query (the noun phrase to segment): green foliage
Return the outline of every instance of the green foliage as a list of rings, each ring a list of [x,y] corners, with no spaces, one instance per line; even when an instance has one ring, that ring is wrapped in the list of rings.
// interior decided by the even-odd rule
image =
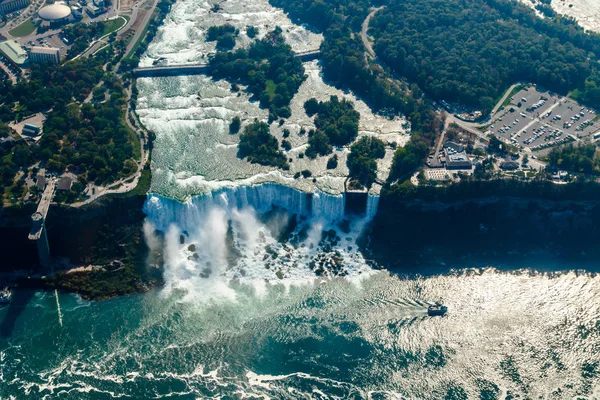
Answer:
[[[312,176],[312,172],[309,170],[303,170],[302,172],[301,170],[301,174],[304,178],[308,178]]]
[[[286,151],[290,151],[292,147],[290,142],[286,140],[282,140],[282,142],[281,147]]]
[[[420,166],[423,160],[427,155],[430,146],[427,142],[418,136],[413,136],[408,143],[403,147],[400,147],[395,151],[389,180],[392,182],[395,180],[406,178],[407,174],[411,173]]]
[[[96,87],[93,92],[93,99],[97,101],[100,101],[105,99],[106,90],[105,87],[102,86]]]
[[[241,119],[237,116],[235,116],[229,126],[229,130],[230,134],[235,134],[239,132],[241,125]]]
[[[256,27],[252,26],[248,26],[246,29],[246,33],[249,38],[253,38],[257,36],[259,32],[259,29]]]
[[[289,166],[286,158],[279,149],[278,143],[277,139],[270,134],[269,127],[266,123],[255,120],[255,121],[244,128],[244,133],[240,135],[240,142],[238,148],[238,157],[243,158],[247,158],[249,162],[263,165],[274,166],[288,170]]]
[[[72,103],[73,98],[78,101],[82,101],[88,96],[92,89],[101,79],[104,73],[101,67],[101,61],[95,59],[82,58],[59,66],[32,64],[31,69],[31,75],[30,80],[20,80],[15,86],[9,81],[0,82],[0,102],[7,107],[0,109],[0,115],[3,120],[7,121],[15,118],[14,109],[18,101],[21,111],[31,113],[45,111],[56,106]]]
[[[276,29],[264,39],[256,41],[247,49],[240,49],[233,52],[217,52],[209,61],[210,74],[214,77],[220,79],[227,79],[235,83],[241,83],[248,86],[248,91],[253,94],[255,98],[259,100],[262,107],[269,109],[269,119],[273,121],[280,117],[287,118],[291,115],[289,105],[291,100],[306,77],[302,64],[294,55],[289,45],[286,45],[280,31]]]
[[[315,98],[311,98],[305,102],[304,107],[306,114],[310,117],[311,117],[319,111],[319,103]]]
[[[206,37],[206,41],[218,41],[222,37],[227,35],[236,36],[239,34],[239,31],[233,26],[229,24],[218,26],[212,26],[208,29]]]
[[[588,145],[574,146],[572,143],[567,145],[553,148],[548,156],[549,166],[552,168],[565,170],[576,173],[593,174],[597,174],[600,161],[596,154],[596,147],[593,145]]]
[[[337,96],[331,96],[330,100],[325,102],[318,102],[316,99],[312,98],[305,102],[304,107],[309,116],[317,114],[315,120],[316,132],[312,131],[309,134],[308,147],[306,154],[309,158],[313,159],[319,156],[324,156],[331,153],[332,149],[332,145],[339,146],[343,146],[352,142],[358,136],[358,125],[360,114],[354,110],[353,103],[344,99],[340,102]]]
[[[228,34],[228,35],[221,36],[217,41],[217,47],[219,50],[223,50],[225,51],[230,50],[234,48],[236,43],[235,38],[233,35]]]
[[[67,59],[71,59],[86,50],[86,49],[93,40],[98,38],[104,34],[105,28],[105,23],[101,21],[88,24],[81,22],[63,27],[62,30],[62,34],[69,42],[71,46],[67,52]]]
[[[328,159],[327,165],[326,168],[329,169],[333,169],[337,168],[338,164],[338,159],[337,155],[333,155],[332,157]]]
[[[557,92],[564,93],[581,86],[592,70],[598,67],[597,62],[588,60],[588,52],[600,49],[600,35],[589,35],[586,39],[578,27],[573,26],[568,29],[560,22],[549,19],[542,21],[528,8],[505,0],[426,0],[415,2],[397,2],[378,12],[371,22],[370,31],[376,38],[375,49],[379,57],[397,73],[417,83],[433,97],[481,107],[486,114],[493,106],[492,98],[498,98],[507,87],[516,81],[526,81],[535,82]],[[553,12],[549,6],[539,5],[548,16]]]
[[[330,100],[326,102],[319,102],[319,106],[317,111],[318,115],[315,119],[315,125],[317,129],[325,133],[329,139],[329,143],[335,146],[344,146],[352,142],[358,136],[358,126],[360,114],[354,110],[353,103],[344,99],[340,102],[337,96],[331,96]]]
[[[99,184],[114,181],[126,173],[131,165],[133,154],[133,138],[124,122],[124,107],[126,97],[118,80],[110,76],[106,78],[104,86],[95,90],[93,95],[97,99],[104,99],[104,94],[108,90],[110,94],[109,100],[101,104],[87,104],[80,106],[72,100],[83,101],[103,76],[102,61],[95,58],[83,58],[59,66],[35,64],[31,66],[31,77],[30,81],[22,80],[14,86],[9,82],[0,82],[0,100],[6,107],[0,109],[0,117],[5,120],[17,119],[17,110],[27,114],[53,109],[47,115],[42,138],[36,145],[26,146],[23,142],[1,148],[0,154],[4,163],[0,173],[3,185],[12,186],[12,179],[19,169],[27,169],[34,161],[42,161],[48,170],[59,173],[67,169],[90,181],[94,181]],[[10,131],[4,124],[0,124],[0,136],[7,136]]]
[[[385,157],[385,146],[382,141],[374,137],[362,136],[360,140],[351,146],[351,152],[348,157],[347,164],[349,169],[350,177],[358,182],[365,187],[370,188],[372,184],[376,180],[377,168],[377,164],[376,160]]]
[[[308,142],[309,146],[305,153],[308,158],[314,159],[318,156],[323,156],[327,155],[331,153],[332,149],[331,145],[329,143],[329,139],[326,134],[319,130],[315,132],[309,137]]]

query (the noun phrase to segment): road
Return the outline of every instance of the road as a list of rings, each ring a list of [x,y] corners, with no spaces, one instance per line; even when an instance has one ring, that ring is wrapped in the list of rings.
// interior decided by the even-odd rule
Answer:
[[[16,75],[1,61],[0,62],[0,68],[8,75],[10,80],[12,81],[13,85],[17,83],[18,79]]]
[[[10,21],[0,30],[0,33],[10,39],[11,38],[17,39],[19,38],[11,36],[8,32],[9,31],[20,25],[24,22],[29,19],[37,13],[41,7],[45,5],[44,1],[40,0],[39,2],[31,2],[28,7],[21,10],[15,10],[20,12],[20,14],[17,18]]]
[[[371,57],[371,59],[375,59],[376,57],[375,53],[372,47],[372,45],[367,34],[371,18],[380,10],[386,6],[380,6],[380,7],[372,9],[368,15],[363,22],[361,32],[361,39],[365,48],[367,55]]]
[[[440,167],[442,166],[440,162],[439,161],[439,154],[443,145],[446,132],[449,126],[453,120],[450,115],[447,115],[445,119],[444,128],[440,135],[440,137],[436,147],[433,160],[430,162],[430,166],[433,167]]]
[[[148,142],[148,137],[147,132],[139,127],[133,125],[130,121],[129,116],[133,116],[134,112],[128,104],[128,110],[125,119],[128,127],[136,132],[140,141],[141,153],[140,160],[136,161],[137,167],[137,171],[133,174],[123,178],[105,187],[99,186],[93,186],[94,193],[85,200],[83,201],[71,204],[72,207],[80,207],[90,203],[103,196],[109,194],[124,194],[136,188],[142,175],[143,170],[149,159]]]
[[[518,85],[519,84],[514,84],[510,86],[510,87],[492,110],[490,114],[490,118],[491,117],[496,114],[498,110],[502,105],[506,99]]]
[[[159,0],[152,0],[151,7],[147,12],[138,30],[137,30],[126,48],[124,58],[129,56],[129,54],[132,50],[135,45],[140,38],[146,31],[145,27],[146,27],[153,15]],[[136,7],[132,16],[131,21],[138,17],[136,12],[138,7]],[[135,18],[133,17],[135,12]]]

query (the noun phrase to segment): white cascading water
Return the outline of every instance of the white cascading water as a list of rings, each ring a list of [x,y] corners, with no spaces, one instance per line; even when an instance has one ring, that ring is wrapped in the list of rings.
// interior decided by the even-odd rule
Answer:
[[[164,234],[162,241],[166,285],[167,289],[184,289],[191,295],[201,293],[203,297],[212,292],[221,297],[236,297],[230,286],[231,281],[262,285],[266,282],[278,282],[289,283],[311,280],[319,276],[357,276],[371,271],[357,247],[356,242],[365,225],[376,212],[378,198],[369,196],[365,217],[346,219],[344,214],[345,200],[344,195],[334,196],[320,192],[310,195],[275,183],[262,185],[233,187],[196,197],[185,203],[154,194],[148,196],[144,209],[148,217],[144,229],[149,245],[157,247],[160,240],[154,232],[159,231]]]

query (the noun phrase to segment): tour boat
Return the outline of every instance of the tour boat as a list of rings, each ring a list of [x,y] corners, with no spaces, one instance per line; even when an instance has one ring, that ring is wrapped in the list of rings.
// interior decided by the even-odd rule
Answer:
[[[7,287],[0,291],[0,304],[3,304],[8,303],[11,301],[12,295],[10,288]]]
[[[428,306],[428,311],[427,311],[429,316],[441,316],[445,315],[448,309],[447,306],[437,303],[437,304]]]

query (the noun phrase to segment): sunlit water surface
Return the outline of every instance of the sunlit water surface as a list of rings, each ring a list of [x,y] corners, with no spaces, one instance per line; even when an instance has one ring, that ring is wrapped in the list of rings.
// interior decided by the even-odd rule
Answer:
[[[600,394],[600,278],[571,272],[563,274],[504,273],[491,269],[419,279],[401,279],[386,272],[377,272],[354,279],[338,278],[294,285],[276,284],[261,286],[227,284],[218,292],[206,293],[200,285],[191,297],[182,291],[165,290],[100,302],[86,302],[73,295],[61,294],[62,327],[57,314],[55,293],[17,293],[16,303],[0,310],[3,337],[0,342],[1,398],[113,398],[242,398],[249,395],[276,398],[445,398],[506,398],[598,398]],[[426,303],[441,300],[451,309],[445,318],[426,316]]]

